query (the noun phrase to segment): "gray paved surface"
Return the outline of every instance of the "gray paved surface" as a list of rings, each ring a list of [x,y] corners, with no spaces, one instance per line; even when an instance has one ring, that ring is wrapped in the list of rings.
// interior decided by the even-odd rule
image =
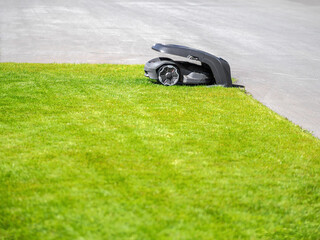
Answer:
[[[172,0],[168,1],[122,0],[12,0],[0,0],[0,62],[40,62],[137,63],[143,63],[156,55],[149,47],[156,42],[180,44],[205,50],[229,60],[233,73],[253,96],[272,109],[296,123],[313,132],[316,136],[320,137],[320,0],[208,0],[192,1]]]

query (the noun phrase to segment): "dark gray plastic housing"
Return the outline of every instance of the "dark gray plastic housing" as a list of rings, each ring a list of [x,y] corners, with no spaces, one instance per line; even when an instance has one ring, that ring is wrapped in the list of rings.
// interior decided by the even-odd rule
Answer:
[[[209,53],[199,50],[183,46],[170,44],[166,45],[158,43],[151,47],[154,50],[164,53],[183,57],[187,58],[191,60],[195,60],[205,64],[210,68],[213,76],[217,85],[221,85],[227,87],[232,87],[232,84],[230,68],[228,62],[221,58],[215,56]]]

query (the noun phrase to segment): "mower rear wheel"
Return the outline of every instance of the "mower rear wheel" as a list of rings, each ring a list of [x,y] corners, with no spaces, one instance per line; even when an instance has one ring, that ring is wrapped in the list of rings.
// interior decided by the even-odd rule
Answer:
[[[172,86],[178,83],[180,78],[179,69],[177,66],[173,65],[162,65],[158,71],[158,79],[160,83],[166,86]]]

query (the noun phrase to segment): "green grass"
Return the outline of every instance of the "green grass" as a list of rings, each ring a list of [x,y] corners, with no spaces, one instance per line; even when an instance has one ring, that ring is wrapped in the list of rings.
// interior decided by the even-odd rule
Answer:
[[[193,87],[183,86],[165,87],[152,83],[143,76],[143,66],[67,64],[25,64],[1,63],[0,68],[0,239],[201,239],[320,239],[320,141],[270,110],[239,89],[199,86]]]

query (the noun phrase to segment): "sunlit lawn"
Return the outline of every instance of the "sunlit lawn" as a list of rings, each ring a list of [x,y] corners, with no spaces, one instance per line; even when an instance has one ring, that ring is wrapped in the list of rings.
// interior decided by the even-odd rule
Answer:
[[[320,141],[270,110],[239,89],[201,86],[182,86],[166,87],[152,83],[143,76],[143,65],[27,64],[1,63],[0,68],[0,239],[320,239]]]

